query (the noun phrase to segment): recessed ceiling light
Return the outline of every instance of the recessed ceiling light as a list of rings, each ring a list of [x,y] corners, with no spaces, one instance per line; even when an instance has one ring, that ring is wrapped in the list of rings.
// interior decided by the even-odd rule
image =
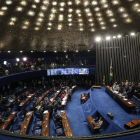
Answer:
[[[95,40],[96,42],[100,42],[101,41],[101,37],[96,37]]]

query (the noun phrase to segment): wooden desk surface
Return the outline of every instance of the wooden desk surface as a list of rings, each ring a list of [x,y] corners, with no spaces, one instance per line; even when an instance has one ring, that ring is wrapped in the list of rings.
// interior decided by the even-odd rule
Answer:
[[[140,120],[136,119],[134,120],[132,120],[132,121],[125,124],[123,125],[128,129],[132,129],[140,125]]]
[[[101,88],[101,86],[99,85],[93,85],[93,88]]]
[[[23,107],[29,100],[37,94],[39,93],[37,92],[39,92],[43,89],[41,89],[37,91],[33,94],[30,94],[30,98],[29,95],[25,100],[20,103],[19,107]]]
[[[1,129],[7,130],[6,129],[14,117],[17,113],[17,111],[14,111],[14,113],[13,111],[9,117],[7,117],[6,122],[5,122],[0,126],[0,130]]]
[[[61,110],[62,122],[64,130],[66,136],[74,136],[70,126],[67,118],[66,111],[65,110]]]
[[[47,91],[41,95],[37,101],[37,103],[40,103],[47,94],[49,94],[49,91],[50,93],[52,89],[51,89]]]
[[[98,126],[94,126],[93,127],[92,122],[96,123],[92,117],[87,117],[86,115],[86,120],[91,130],[91,131],[95,131],[93,130],[100,128]]]
[[[51,103],[53,103],[55,99],[59,94],[61,91],[62,90],[58,90],[58,92],[57,90],[51,99],[50,98]]]
[[[22,124],[20,128],[20,129],[19,133],[22,134],[26,134],[28,127],[30,121],[33,114],[33,111],[28,111],[30,112],[26,113],[26,115]],[[28,116],[28,114],[29,114],[29,115]]]
[[[13,103],[17,100],[13,100],[13,101],[4,105],[5,107],[9,107],[13,105]],[[15,99],[18,99],[22,97],[25,92],[21,94]],[[30,92],[30,90],[28,91],[25,93]]]
[[[119,101],[120,100],[129,107],[136,107],[136,105],[131,102],[127,99],[123,98],[121,98],[116,94],[111,91],[109,86],[104,86],[113,93],[111,94],[115,94],[113,95],[116,96],[118,99],[119,97]]]
[[[41,135],[44,136],[49,136],[49,113],[47,109],[45,112],[44,110],[43,116],[42,127],[42,131]]]

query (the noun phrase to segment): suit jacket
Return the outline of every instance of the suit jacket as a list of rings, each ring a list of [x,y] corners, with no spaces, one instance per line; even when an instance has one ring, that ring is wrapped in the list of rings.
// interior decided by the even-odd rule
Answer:
[[[52,113],[53,111],[53,106],[54,105],[50,104],[49,103],[48,108],[49,113]]]

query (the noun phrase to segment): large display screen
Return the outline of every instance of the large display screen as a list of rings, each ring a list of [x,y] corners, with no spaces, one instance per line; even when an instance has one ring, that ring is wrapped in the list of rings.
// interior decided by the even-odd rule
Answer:
[[[89,69],[87,68],[61,68],[59,69],[47,69],[47,74],[48,76],[63,75],[85,75],[89,74]]]

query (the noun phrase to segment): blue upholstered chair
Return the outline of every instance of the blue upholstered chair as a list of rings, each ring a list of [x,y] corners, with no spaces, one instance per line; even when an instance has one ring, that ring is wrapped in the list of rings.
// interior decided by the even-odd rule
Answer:
[[[62,136],[63,132],[62,128],[56,128],[56,135],[58,136]]]
[[[41,135],[41,131],[42,133],[41,129],[38,128],[34,126],[32,128],[32,134],[35,135]]]
[[[17,133],[19,133],[19,129],[14,129],[12,125],[11,125],[9,129],[9,131]]]
[[[42,121],[35,121],[35,123],[34,123],[36,127],[37,127],[41,128],[42,126]]]

